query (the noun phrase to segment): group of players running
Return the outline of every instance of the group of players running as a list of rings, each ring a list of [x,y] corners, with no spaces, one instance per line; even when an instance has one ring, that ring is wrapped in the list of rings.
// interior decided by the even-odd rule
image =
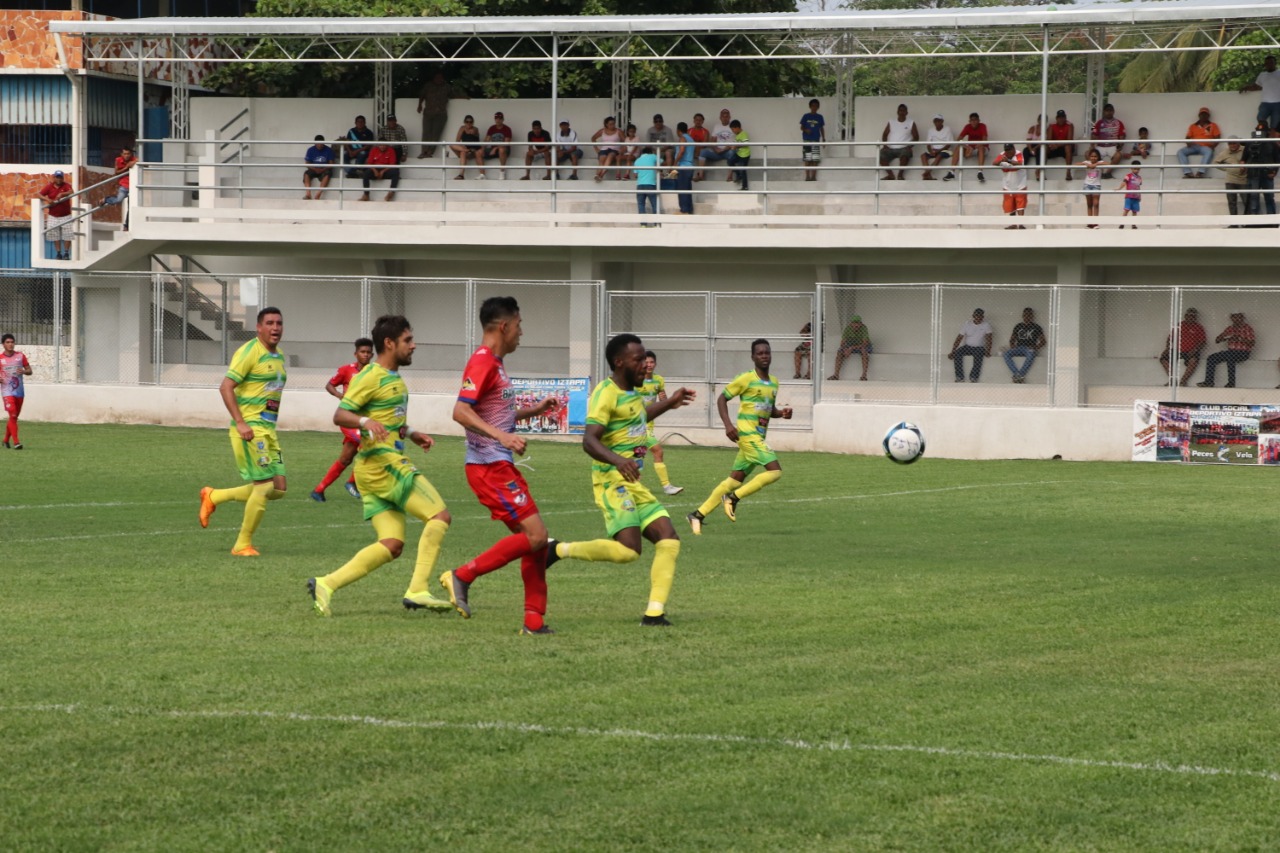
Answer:
[[[480,306],[483,340],[466,365],[452,418],[466,430],[465,476],[477,498],[510,532],[482,553],[438,577],[448,600],[431,595],[430,580],[452,517],[436,489],[405,454],[405,440],[429,451],[434,440],[407,422],[408,392],[399,370],[411,364],[416,344],[409,320],[396,314],[378,318],[369,338],[356,341],[356,362],[342,368],[325,389],[340,400],[332,421],[345,435],[342,454],[310,497],[323,502],[325,490],[354,459],[354,474],[346,488],[361,499],[365,518],[372,523],[377,539],[332,573],[306,581],[316,613],[330,617],[333,595],[403,553],[407,514],[423,521],[412,577],[402,600],[405,609],[455,610],[464,618],[471,618],[470,587],[481,576],[519,559],[524,587],[523,635],[554,634],[546,623],[547,569],[562,559],[630,563],[640,556],[643,538],[654,544],[650,594],[640,625],[669,626],[666,610],[681,544],[665,506],[639,481],[646,456],[652,455],[666,495],[683,491],[671,483],[651,423],[656,417],[695,401],[695,391],[682,387],[667,393],[661,377],[654,374],[656,359],[635,334],[621,334],[609,340],[604,354],[611,373],[591,392],[582,447],[592,461],[592,486],[609,538],[566,543],[552,539],[514,458],[526,452],[526,439],[515,432],[516,421],[538,417],[562,404],[552,395],[520,408],[503,360],[519,347],[522,330],[521,310],[513,297],[492,297]],[[286,383],[285,357],[278,351],[284,323],[278,308],[264,308],[257,316],[257,337],[238,349],[218,390],[231,417],[230,440],[244,485],[228,489],[201,488],[199,520],[203,528],[221,503],[244,502],[244,518],[232,555],[258,556],[252,538],[270,502],[286,494],[285,470],[276,433],[281,396]],[[717,504],[733,522],[739,501],[782,477],[778,459],[765,441],[770,418],[791,418],[791,408],[777,408],[778,379],[769,374],[772,348],[761,338],[751,346],[754,369],[736,377],[716,400],[727,437],[740,448],[732,470],[697,510],[685,516],[696,536]],[[729,418],[728,401],[741,399],[736,421]],[[749,482],[745,479],[756,466],[765,469]]]

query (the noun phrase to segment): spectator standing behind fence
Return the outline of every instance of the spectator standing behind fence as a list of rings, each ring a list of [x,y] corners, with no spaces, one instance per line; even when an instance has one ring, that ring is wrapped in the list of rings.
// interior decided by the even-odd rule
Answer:
[[[991,325],[985,320],[985,311],[977,307],[973,312],[971,319],[963,323],[947,357],[953,361],[956,383],[965,382],[963,358],[967,355],[973,358],[969,379],[970,383],[978,383],[980,376],[984,358],[991,355],[993,332]]]
[[[737,119],[733,119],[730,126],[734,132],[736,145],[733,155],[729,161],[732,170],[731,177],[735,180],[740,180],[740,190],[749,190],[749,170],[751,151],[749,144],[750,139],[748,134]]]
[[[921,158],[921,163],[924,168],[922,180],[935,180],[931,169],[950,162],[952,155],[952,144],[955,140],[954,134],[941,114],[935,114],[932,119],[932,127],[927,134],[927,147]],[[954,178],[954,173],[949,171],[943,180],[950,180]]]
[[[795,379],[801,379],[803,374],[803,379],[811,379],[811,371],[803,365],[807,359],[811,367],[812,361],[811,357],[812,347],[812,322],[806,322],[800,331],[801,335],[806,337],[796,346],[794,353]]]
[[[1100,195],[1102,191],[1103,170],[1101,164],[1102,158],[1100,152],[1095,148],[1091,148],[1088,152],[1085,160],[1077,164],[1085,169],[1085,173],[1082,187],[1087,209],[1087,216],[1094,217],[1098,216],[1100,211]],[[1089,224],[1087,228],[1096,229],[1098,224]]]
[[[646,132],[646,140],[655,146],[661,163],[666,166],[671,166],[674,162],[674,152],[672,144],[676,141],[675,131],[669,126],[665,125],[662,114],[654,114],[653,119],[654,124]]]
[[[596,182],[602,182],[609,167],[615,168],[615,179],[620,178],[619,164],[622,152],[622,134],[617,126],[615,117],[611,116],[604,119],[603,127],[594,133],[591,140],[596,146],[599,167],[594,178]]]
[[[456,135],[455,143],[449,147],[459,158],[460,171],[455,180],[464,180],[466,164],[469,158],[473,161],[478,170],[478,179],[485,180],[484,165],[484,147],[478,127],[474,123],[474,116],[466,115]]]
[[[353,127],[346,132],[342,148],[342,162],[349,167],[346,171],[346,177],[354,178],[359,176],[359,172],[351,166],[362,166],[366,161],[373,142],[375,138],[373,131],[368,128],[365,116],[357,115],[354,120]]]
[[[1220,128],[1210,119],[1210,110],[1206,107],[1200,107],[1197,121],[1191,124],[1187,131],[1188,144],[1177,151],[1177,158],[1183,169],[1183,178],[1204,178],[1208,165],[1212,162],[1214,151],[1221,134]],[[1191,157],[1197,157],[1199,169],[1192,170],[1189,162]]]
[[[400,178],[400,171],[397,167],[398,160],[394,149],[383,140],[379,140],[370,152],[366,161],[366,167],[363,171],[363,187],[365,191],[359,201],[369,201],[369,190],[371,181],[389,180],[390,188],[383,200],[389,202],[394,199]]]
[[[1003,351],[1003,358],[1012,375],[1012,383],[1023,384],[1039,352],[1047,344],[1043,329],[1040,325],[1034,322],[1034,310],[1027,306],[1022,313],[1022,321],[1015,325],[1009,340],[1009,346]],[[1021,367],[1017,366],[1014,359],[1022,356],[1024,360]]]
[[[320,200],[323,190],[330,184],[332,167],[335,157],[333,149],[326,145],[323,135],[315,135],[314,144],[308,148],[304,155],[304,161],[307,165],[304,170],[303,184],[306,189],[303,200]],[[319,181],[319,189],[312,193],[312,181]]]
[[[825,142],[825,119],[818,111],[821,103],[816,99],[811,99],[808,104],[809,112],[803,115],[800,121],[800,125],[802,136],[802,158],[805,169],[805,181],[817,181],[817,170],[822,158],[822,147],[819,143]]]
[[[1258,74],[1253,83],[1246,85],[1239,90],[1241,94],[1251,91],[1261,91],[1261,100],[1256,118],[1258,124],[1265,124],[1271,129],[1280,129],[1280,70],[1277,70],[1277,64],[1275,55],[1270,55],[1265,58],[1263,71]]]
[[[1102,115],[1093,125],[1091,132],[1094,147],[1107,166],[1114,166],[1119,164],[1124,155],[1124,141],[1127,137],[1126,129],[1123,122],[1115,116],[1114,105],[1104,104]],[[1102,178],[1110,178],[1113,174],[1111,168],[1105,168],[1102,174]]]
[[[652,213],[657,214],[658,160],[654,148],[646,145],[635,162],[636,192],[638,214],[646,214],[646,202]],[[656,223],[644,222],[641,227],[651,227]]]
[[[1194,308],[1186,308],[1182,321],[1176,329],[1171,331],[1166,341],[1166,346],[1158,359],[1170,379],[1172,379],[1171,350],[1174,344],[1174,336],[1177,335],[1178,356],[1186,365],[1179,381],[1179,386],[1186,386],[1199,363],[1200,356],[1207,342],[1207,336],[1203,327],[1198,321],[1198,311]]]
[[[907,106],[899,103],[896,113],[896,118],[888,120],[882,134],[882,145],[879,155],[879,165],[886,170],[885,180],[905,180],[905,169],[911,158],[913,150],[910,143],[919,141],[919,132],[914,122],[909,116]],[[896,175],[890,167],[895,159],[900,167]]]
[[[70,260],[70,247],[74,227],[71,222],[72,205],[70,199],[73,189],[70,183],[66,181],[64,171],[58,170],[53,173],[51,182],[41,189],[37,196],[46,200],[45,239],[54,242],[56,260]]]
[[[1265,213],[1275,214],[1274,182],[1280,160],[1276,143],[1271,137],[1271,133],[1265,124],[1260,123],[1252,132],[1247,144],[1244,161],[1246,169],[1250,194],[1248,213],[1254,215]]]
[[[417,112],[422,115],[422,137],[423,143],[419,159],[424,159],[434,156],[438,142],[442,140],[447,121],[448,103],[450,99],[468,99],[467,95],[446,82],[443,72],[437,70],[421,89],[417,106]]]
[[[1044,160],[1047,166],[1049,159],[1062,158],[1067,166],[1064,179],[1068,181],[1072,180],[1071,165],[1074,161],[1074,125],[1068,121],[1066,111],[1061,109],[1056,112],[1055,121],[1048,126]]]
[[[957,136],[957,140],[963,144],[959,145],[957,165],[962,166],[965,157],[971,157],[975,158],[979,167],[976,177],[980,183],[985,183],[985,176],[981,170],[985,163],[989,147],[987,143],[988,137],[988,128],[980,119],[979,114],[975,112],[970,114],[968,123],[963,127]]]
[[[511,128],[505,124],[503,112],[495,112],[493,119],[494,122],[487,131],[484,138],[486,145],[484,153],[486,160],[499,160],[500,177],[506,179],[506,166],[510,151],[510,142],[512,138]]]
[[[1124,177],[1120,185],[1116,189],[1125,191],[1123,210],[1122,216],[1137,216],[1140,212],[1142,179],[1140,173],[1141,161],[1135,160],[1131,164],[1131,168]],[[1136,224],[1131,224],[1130,229],[1137,229]],[[1123,223],[1120,228],[1124,228]]]
[[[855,314],[851,316],[842,334],[839,346],[836,352],[833,373],[828,380],[839,380],[842,366],[845,360],[851,355],[856,352],[860,354],[862,371],[860,381],[868,380],[869,357],[873,349],[868,327],[863,323],[860,315]]]
[[[1238,140],[1229,140],[1224,148],[1218,151],[1213,160],[1213,165],[1224,174],[1227,204],[1230,215],[1242,215],[1248,213],[1248,180],[1247,171],[1243,164],[1244,156],[1244,148]],[[1241,226],[1231,224],[1230,228],[1236,228]]]
[[[691,215],[695,212],[692,191],[693,176],[695,169],[695,156],[696,146],[686,123],[680,121],[676,128],[680,141],[676,149],[676,167],[674,174],[678,196],[679,215]]]
[[[1005,143],[1003,152],[994,159],[992,164],[1002,169],[1003,207],[1004,214],[1021,218],[1024,214],[1027,203],[1027,176],[1024,162],[1013,143]],[[1025,226],[1018,224],[1007,226],[1006,230],[1023,230]]]
[[[1249,359],[1255,343],[1255,332],[1245,320],[1245,315],[1239,311],[1230,315],[1231,324],[1215,338],[1215,343],[1226,343],[1228,349],[1210,354],[1206,360],[1205,381],[1198,383],[1198,387],[1215,387],[1215,377],[1217,366],[1225,361],[1227,367],[1227,381],[1225,387],[1233,389],[1236,385],[1236,365]]]

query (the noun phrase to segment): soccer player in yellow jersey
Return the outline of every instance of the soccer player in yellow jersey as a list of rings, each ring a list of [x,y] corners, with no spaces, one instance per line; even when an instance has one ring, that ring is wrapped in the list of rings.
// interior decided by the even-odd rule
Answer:
[[[645,379],[641,387],[641,393],[646,406],[666,398],[664,377],[655,373],[657,361],[656,354],[652,351],[645,351]],[[664,452],[654,433],[652,422],[647,423],[648,455],[652,456],[655,470],[666,495],[677,495],[683,491],[683,487],[672,484],[664,460]]]
[[[781,478],[782,474],[777,457],[765,440],[770,419],[776,417],[790,419],[794,411],[789,407],[778,409],[776,403],[779,384],[777,378],[769,373],[771,365],[771,346],[766,339],[756,339],[751,346],[752,359],[755,369],[737,376],[717,399],[717,408],[729,440],[738,443],[739,451],[729,476],[716,487],[704,504],[686,517],[695,535],[699,535],[707,515],[720,503],[729,521],[736,521],[736,509],[739,501]],[[729,418],[728,401],[736,397],[741,398],[735,425]],[[745,484],[747,475],[758,466],[765,470]]]
[[[286,478],[276,428],[282,394],[286,383],[286,360],[278,348],[283,332],[282,314],[278,308],[266,307],[257,313],[256,338],[238,349],[219,387],[219,393],[232,419],[229,434],[237,465],[246,483],[240,487],[217,489],[207,486],[200,490],[199,523],[205,528],[218,505],[231,501],[246,503],[242,525],[231,553],[236,556],[259,556],[251,540],[266,511],[266,502],[284,497],[286,490]]]
[[[696,392],[682,387],[660,400],[646,406],[639,390],[645,378],[645,349],[639,337],[624,333],[608,341],[605,353],[612,375],[598,384],[590,396],[582,449],[593,459],[592,482],[596,504],[602,509],[609,538],[582,542],[549,542],[547,567],[564,558],[621,563],[633,562],[641,554],[642,536],[654,543],[656,552],[651,568],[651,589],[641,626],[669,626],[664,609],[671,590],[680,543],[667,510],[640,481],[641,469],[648,447],[646,423],[668,410],[686,405],[693,400]]]
[[[378,540],[357,553],[349,562],[327,576],[310,579],[307,584],[317,614],[330,617],[332,594],[402,554],[406,532],[406,513],[425,522],[410,583],[402,601],[405,609],[451,610],[451,603],[428,594],[429,581],[451,518],[439,493],[404,454],[406,438],[427,452],[434,444],[431,436],[413,430],[407,423],[408,391],[398,369],[411,363],[416,346],[412,329],[406,317],[386,314],[376,321],[371,334],[378,355],[352,379],[332,421],[340,428],[361,430],[361,440],[355,463],[356,482],[361,495],[365,518],[371,521]]]

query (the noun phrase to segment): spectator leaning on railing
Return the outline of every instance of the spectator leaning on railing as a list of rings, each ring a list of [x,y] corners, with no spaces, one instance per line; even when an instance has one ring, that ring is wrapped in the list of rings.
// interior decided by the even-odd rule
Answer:
[[[48,202],[45,206],[47,213],[45,230],[46,238],[54,243],[56,260],[70,260],[70,243],[73,232],[71,221],[72,206],[69,197],[74,192],[71,184],[65,180],[65,173],[59,169],[53,173],[51,181],[37,194]]]

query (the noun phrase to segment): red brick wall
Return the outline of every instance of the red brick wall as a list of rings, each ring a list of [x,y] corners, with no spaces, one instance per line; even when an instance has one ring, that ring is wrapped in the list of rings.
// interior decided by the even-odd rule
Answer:
[[[48,23],[53,20],[80,20],[86,18],[83,13],[67,11],[0,11],[0,66],[9,69],[48,69],[60,67],[55,39],[48,31]],[[82,68],[80,37],[64,36],[68,62],[72,68]]]
[[[45,173],[14,173],[0,174],[0,221],[30,221],[30,200],[36,198],[40,190],[51,181],[51,172]],[[71,181],[74,190],[110,176],[111,171],[81,169],[80,182]],[[88,201],[96,207],[107,196],[115,193],[115,183],[109,183],[88,193]],[[95,214],[94,220],[113,222],[120,222],[120,207],[112,206]],[[83,205],[82,196],[77,198],[76,203]]]

